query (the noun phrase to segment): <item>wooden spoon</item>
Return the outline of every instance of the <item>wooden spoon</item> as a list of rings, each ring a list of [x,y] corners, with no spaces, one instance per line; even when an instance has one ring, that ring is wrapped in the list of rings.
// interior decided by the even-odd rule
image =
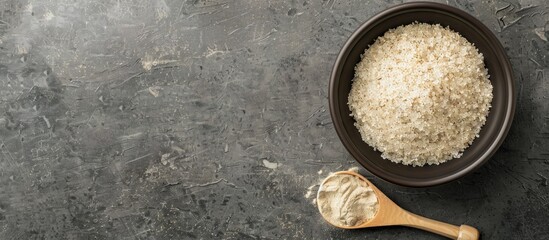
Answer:
[[[361,175],[352,171],[340,171],[333,174],[345,174],[352,175],[363,181],[365,181],[373,190],[378,199],[379,205],[378,211],[374,217],[368,221],[355,226],[343,226],[336,223],[330,222],[329,217],[324,215],[319,205],[320,212],[324,219],[336,227],[347,229],[353,229],[373,227],[399,225],[416,228],[435,233],[451,239],[464,240],[477,240],[479,237],[479,233],[476,228],[466,225],[457,226],[450,224],[430,219],[414,214],[403,209],[396,204],[384,194],[375,186],[369,181]],[[322,182],[319,191],[329,177]],[[318,194],[317,196],[317,203],[318,201]]]

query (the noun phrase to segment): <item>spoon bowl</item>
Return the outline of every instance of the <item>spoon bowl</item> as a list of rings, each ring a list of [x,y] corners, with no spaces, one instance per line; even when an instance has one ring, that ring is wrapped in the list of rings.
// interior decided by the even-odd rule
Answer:
[[[479,237],[479,233],[476,228],[466,225],[457,226],[423,217],[404,210],[396,204],[374,185],[363,176],[353,171],[341,171],[334,174],[331,176],[343,174],[351,175],[366,183],[374,192],[377,198],[379,206],[378,210],[372,219],[354,226],[346,226],[331,222],[329,216],[326,216],[319,204],[318,207],[322,217],[332,225],[339,228],[348,229],[354,229],[385,226],[393,226],[398,225],[416,228],[435,233],[451,239],[466,240],[477,240]],[[328,176],[321,184],[318,193],[321,191],[322,187],[329,178]],[[318,201],[318,194],[317,195],[317,203]]]

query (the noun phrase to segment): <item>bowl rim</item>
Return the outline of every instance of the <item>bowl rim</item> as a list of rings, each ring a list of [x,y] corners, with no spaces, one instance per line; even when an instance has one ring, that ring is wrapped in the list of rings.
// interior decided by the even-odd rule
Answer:
[[[386,181],[403,186],[412,187],[424,187],[440,185],[447,183],[462,177],[474,171],[484,164],[492,157],[503,142],[510,129],[515,111],[516,100],[516,96],[514,84],[514,77],[510,61],[502,44],[491,30],[478,19],[463,10],[445,4],[420,1],[422,2],[411,2],[398,4],[381,11],[360,25],[351,35],[341,49],[336,59],[331,73],[329,87],[329,108],[332,121],[337,134],[344,146],[354,159],[370,172],[380,178]],[[449,175],[438,178],[411,181],[404,178],[399,178],[380,168],[369,163],[366,157],[365,161],[358,160],[363,158],[356,148],[356,146],[350,138],[342,123],[342,117],[340,113],[339,101],[336,97],[338,94],[339,84],[339,76],[341,75],[343,64],[350,53],[352,48],[368,28],[375,25],[380,20],[390,15],[395,14],[401,11],[412,9],[429,9],[452,14],[458,16],[463,19],[469,24],[479,29],[482,34],[486,37],[486,41],[492,44],[497,59],[503,67],[500,71],[504,71],[505,81],[508,97],[506,104],[507,108],[506,110],[502,127],[498,130],[497,137],[493,140],[485,152],[469,165],[460,170]]]

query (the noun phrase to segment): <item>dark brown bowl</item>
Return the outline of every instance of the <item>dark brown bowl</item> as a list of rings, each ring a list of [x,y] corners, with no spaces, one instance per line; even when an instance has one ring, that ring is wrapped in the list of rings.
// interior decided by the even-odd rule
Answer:
[[[385,10],[373,17],[363,24],[353,33],[340,52],[335,63],[330,80],[329,98],[331,115],[336,131],[345,147],[357,161],[373,174],[387,181],[404,186],[419,187],[434,186],[455,180],[476,169],[489,160],[501,144],[506,136],[512,122],[515,106],[515,93],[513,76],[509,61],[501,44],[492,32],[476,18],[463,11],[447,5],[428,2],[412,2],[398,5]],[[388,30],[403,25],[409,24],[415,21],[446,26],[459,33],[475,45],[484,56],[485,64],[489,72],[491,82],[493,86],[493,96],[492,105],[486,123],[483,127],[478,138],[466,149],[461,157],[438,165],[415,167],[394,163],[381,157],[381,153],[376,151],[362,140],[359,132],[354,125],[347,102],[355,71],[354,67],[360,60],[365,49]]]

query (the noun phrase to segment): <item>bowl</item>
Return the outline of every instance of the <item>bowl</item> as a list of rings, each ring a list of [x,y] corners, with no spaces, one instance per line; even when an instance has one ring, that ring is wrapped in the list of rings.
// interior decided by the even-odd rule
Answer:
[[[379,13],[361,25],[351,36],[340,51],[332,70],[329,88],[329,100],[331,117],[336,131],[344,146],[356,160],[370,172],[384,180],[403,186],[416,187],[424,187],[438,185],[455,180],[477,169],[489,160],[503,142],[512,122],[515,106],[515,93],[513,76],[510,63],[503,47],[496,37],[487,27],[474,17],[463,11],[447,5],[429,2],[412,2],[394,6]],[[375,150],[362,140],[360,133],[354,125],[347,102],[355,72],[354,67],[361,59],[361,55],[369,45],[373,44],[377,37],[383,35],[387,30],[412,23],[419,22],[446,26],[459,33],[469,41],[473,43],[484,56],[485,65],[488,70],[493,88],[492,106],[485,124],[480,131],[479,136],[463,153],[462,157],[437,165],[426,165],[422,167],[416,167],[398,164],[382,158],[380,152]]]

